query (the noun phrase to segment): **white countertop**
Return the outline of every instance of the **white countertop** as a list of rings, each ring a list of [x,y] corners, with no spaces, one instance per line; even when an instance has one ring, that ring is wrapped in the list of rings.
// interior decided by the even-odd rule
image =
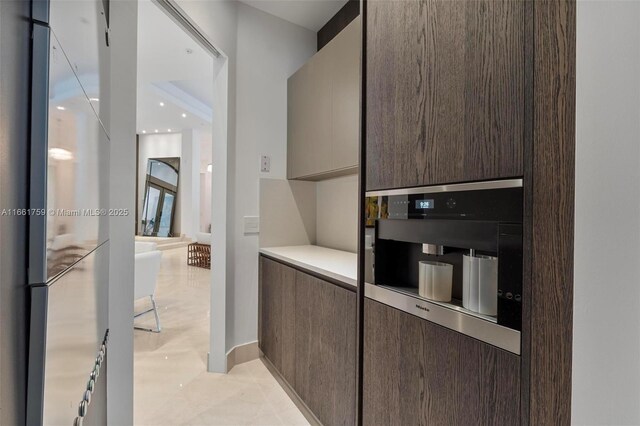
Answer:
[[[292,246],[261,248],[260,253],[293,265],[319,274],[345,283],[350,285],[357,286],[357,254],[349,252],[332,249],[311,245],[304,245],[302,246]]]

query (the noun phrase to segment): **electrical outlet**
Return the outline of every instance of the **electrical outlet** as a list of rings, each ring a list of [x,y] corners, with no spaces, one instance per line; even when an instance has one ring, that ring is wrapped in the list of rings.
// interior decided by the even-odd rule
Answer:
[[[261,158],[261,166],[260,171],[266,173],[270,172],[270,157],[266,155],[262,155]]]

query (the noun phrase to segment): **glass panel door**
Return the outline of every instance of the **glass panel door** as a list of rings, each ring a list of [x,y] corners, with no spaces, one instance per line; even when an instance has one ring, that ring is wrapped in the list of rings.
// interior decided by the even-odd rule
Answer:
[[[164,237],[170,236],[171,223],[175,198],[175,195],[170,192],[165,190],[163,200],[162,209],[160,213],[159,225],[158,227],[157,236]]]
[[[145,196],[142,217],[143,236],[153,236],[155,228],[156,222],[157,211],[161,194],[160,189],[152,186],[147,186],[147,191]]]

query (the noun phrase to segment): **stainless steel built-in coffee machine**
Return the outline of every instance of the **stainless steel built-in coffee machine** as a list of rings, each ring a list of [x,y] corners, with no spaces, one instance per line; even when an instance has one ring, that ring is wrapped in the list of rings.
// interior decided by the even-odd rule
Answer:
[[[367,192],[365,216],[365,296],[515,353],[519,354],[522,310],[522,281],[523,277],[522,252],[523,192],[521,179],[506,180]]]

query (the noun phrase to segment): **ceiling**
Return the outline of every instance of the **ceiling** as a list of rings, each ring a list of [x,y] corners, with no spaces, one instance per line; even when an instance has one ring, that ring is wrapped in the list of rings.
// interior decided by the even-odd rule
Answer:
[[[244,3],[268,13],[313,31],[316,32],[326,24],[330,18],[342,8],[347,2],[347,0],[240,0]]]
[[[189,128],[210,131],[212,116],[213,78],[213,57],[193,39],[155,4],[150,0],[141,0],[139,4],[138,25],[138,82],[137,129],[140,134],[176,132]],[[243,3],[313,31],[318,31],[348,0],[241,0]]]
[[[212,118],[213,76],[213,57],[195,41],[157,6],[149,0],[139,1],[138,26],[138,87],[137,124],[138,134],[177,132],[189,128],[199,129],[209,131]]]

